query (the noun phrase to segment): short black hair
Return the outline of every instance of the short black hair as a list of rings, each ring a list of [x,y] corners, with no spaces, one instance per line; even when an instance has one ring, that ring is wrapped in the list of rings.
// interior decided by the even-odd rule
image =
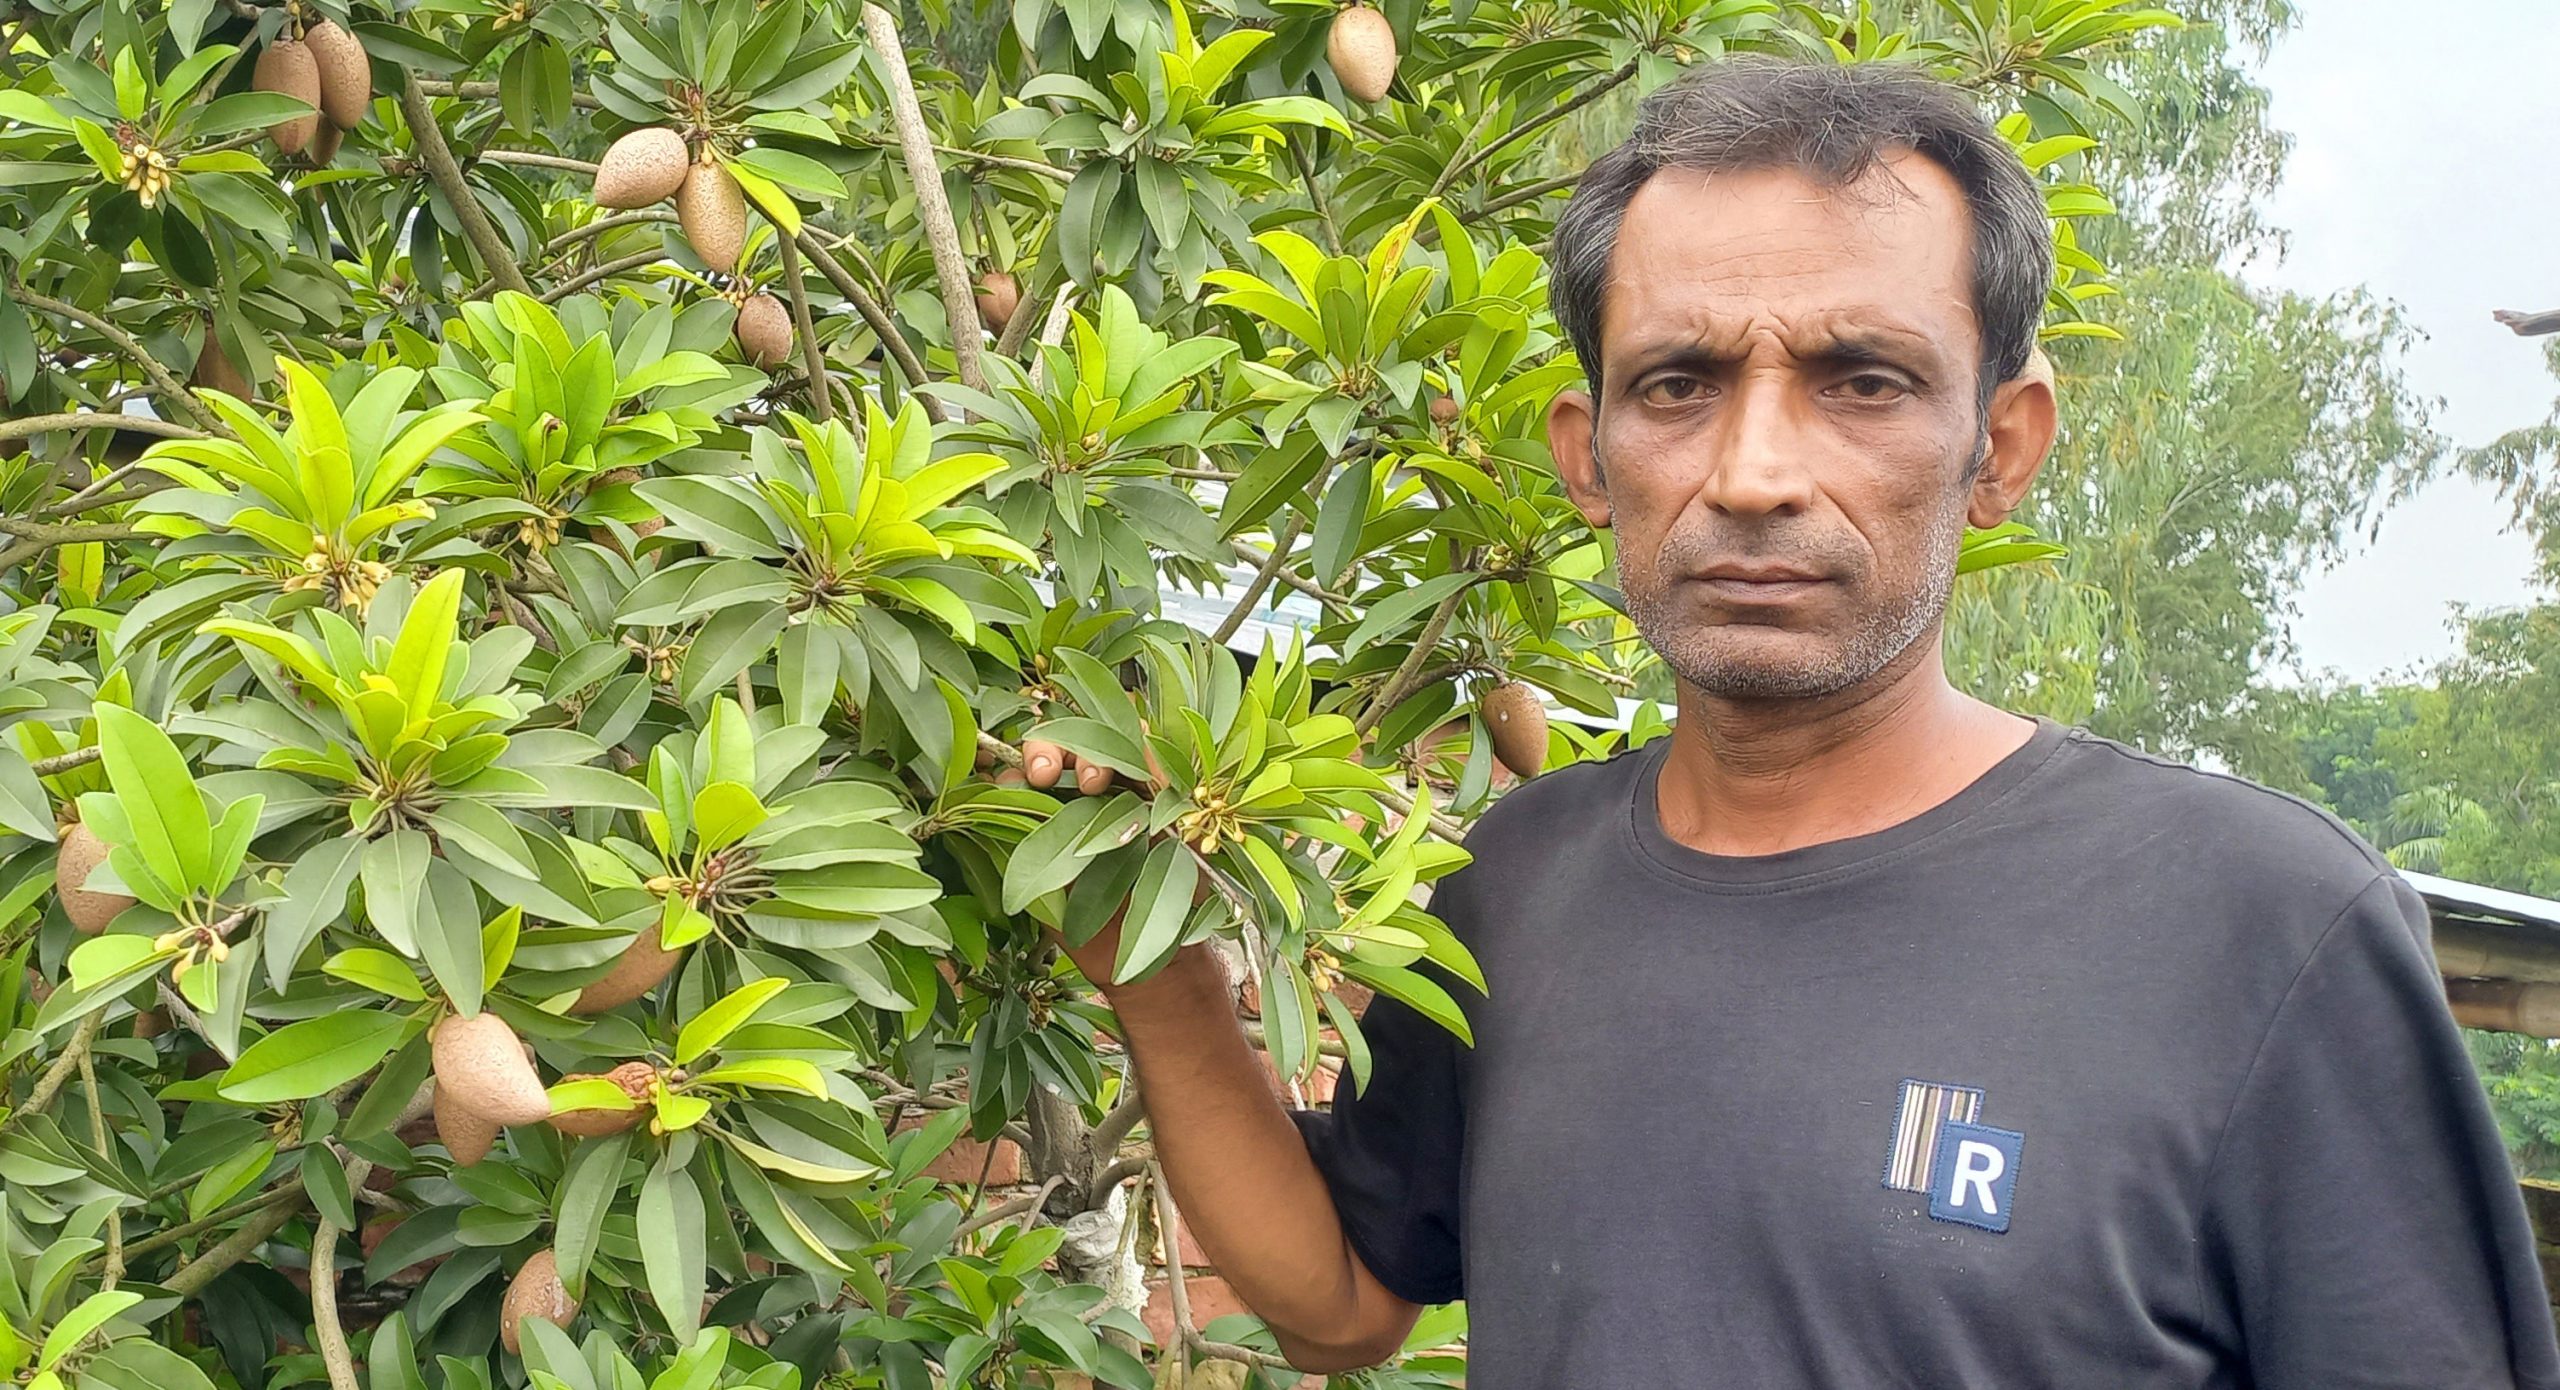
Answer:
[[[1550,301],[1595,389],[1602,383],[1601,324],[1615,245],[1626,208],[1640,188],[1665,167],[1717,173],[1787,168],[1836,189],[1855,185],[1897,152],[1910,151],[1935,162],[1957,180],[1972,223],[1973,300],[1983,339],[1982,393],[2022,372],[2033,349],[2056,263],[2042,189],[2011,146],[1960,91],[1908,65],[1876,62],[1841,65],[1762,57],[1735,57],[1699,65],[1645,99],[1630,137],[1589,166],[1556,224],[1551,249]]]

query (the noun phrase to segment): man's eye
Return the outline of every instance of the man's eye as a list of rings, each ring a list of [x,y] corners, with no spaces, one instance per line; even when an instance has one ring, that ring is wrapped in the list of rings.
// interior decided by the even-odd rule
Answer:
[[[1640,393],[1646,403],[1659,406],[1685,403],[1697,399],[1703,392],[1703,384],[1695,378],[1680,376],[1668,376],[1655,379],[1642,385]]]
[[[1895,399],[1905,392],[1903,384],[1895,378],[1881,373],[1860,373],[1847,379],[1843,384],[1843,389],[1854,398],[1867,401],[1882,401]]]

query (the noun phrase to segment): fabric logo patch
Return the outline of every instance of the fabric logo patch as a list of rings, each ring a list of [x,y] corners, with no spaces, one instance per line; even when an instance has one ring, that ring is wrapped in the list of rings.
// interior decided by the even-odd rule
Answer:
[[[1902,1083],[1893,1137],[1883,1178],[1885,1188],[1919,1194],[1930,1192],[1941,1130],[1949,1122],[1973,1123],[1979,1119],[1984,1097],[1982,1089],[1905,1079]]]
[[[2024,1138],[2020,1133],[1962,1121],[1950,1121],[1940,1127],[1933,1167],[1929,1214],[1936,1219],[1975,1226],[1991,1232],[2007,1232],[2011,1218],[2011,1205]]]

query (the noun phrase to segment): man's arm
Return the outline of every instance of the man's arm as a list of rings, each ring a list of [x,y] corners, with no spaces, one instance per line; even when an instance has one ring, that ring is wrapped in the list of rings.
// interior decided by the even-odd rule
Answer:
[[[1271,1327],[1290,1363],[1305,1371],[1336,1372],[1372,1365],[1395,1353],[1413,1326],[1420,1309],[1387,1290],[1354,1252],[1326,1183],[1237,1022],[1224,966],[1206,945],[1194,945],[1144,982],[1104,990],[1120,1019],[1161,1164],[1189,1229],[1230,1287]],[[1116,930],[1072,952],[1092,979],[1108,979]]]
[[[2426,947],[2428,920],[2423,902],[2396,874],[2376,878],[2330,925],[2275,1014],[2230,1114],[2205,1188],[2200,1273],[2211,1302],[2227,1311],[2254,1385],[2266,1390],[2560,1390],[2560,1355],[2530,1227],[2502,1141]]]

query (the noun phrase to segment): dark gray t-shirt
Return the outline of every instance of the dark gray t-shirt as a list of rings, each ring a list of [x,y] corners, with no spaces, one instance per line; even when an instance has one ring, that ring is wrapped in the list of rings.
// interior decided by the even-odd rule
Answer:
[[[1417,1302],[1469,1299],[1472,1390],[1657,1387],[2051,1387],[2055,1390],[2556,1390],[2560,1368],[2535,1248],[2502,1143],[2440,989],[2421,900],[2364,844],[2329,816],[2289,798],[2048,723],[2025,746],[1951,801],[1881,833],[1767,857],[1710,857],[1669,839],[1653,791],[1666,741],[1543,776],[1508,795],[1470,835],[1475,862],[1442,884],[1435,906],[1483,962],[1491,994],[1469,999],[1473,1050],[1383,996],[1365,1018],[1376,1067],[1367,1092],[1298,1118],[1359,1253],[1389,1289]]]

